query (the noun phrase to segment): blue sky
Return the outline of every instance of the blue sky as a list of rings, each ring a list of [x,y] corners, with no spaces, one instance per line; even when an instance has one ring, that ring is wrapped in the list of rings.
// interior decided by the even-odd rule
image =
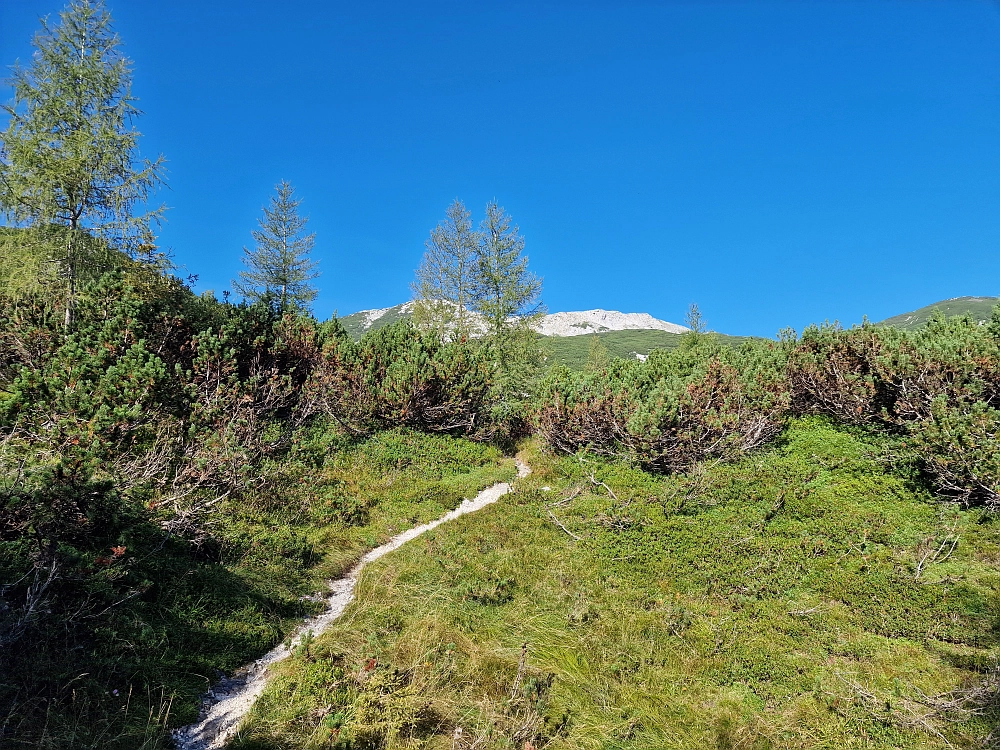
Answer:
[[[135,70],[134,91],[141,99],[144,152],[167,156],[170,188],[161,195],[171,209],[160,239],[186,273],[199,274],[198,289],[224,290],[241,266],[241,250],[277,180],[289,179],[304,200],[323,273],[315,309],[318,317],[404,302],[427,235],[453,198],[461,197],[477,217],[494,196],[520,225],[532,269],[544,278],[544,299],[551,311],[604,307],[680,321],[689,303],[698,302],[712,329],[738,334],[774,335],[780,328],[836,319],[848,323],[885,317],[955,295],[1000,295],[1000,6],[986,2],[817,2],[394,3],[112,0],[109,4]],[[59,11],[59,1],[0,1],[0,64],[28,59],[38,16]]]

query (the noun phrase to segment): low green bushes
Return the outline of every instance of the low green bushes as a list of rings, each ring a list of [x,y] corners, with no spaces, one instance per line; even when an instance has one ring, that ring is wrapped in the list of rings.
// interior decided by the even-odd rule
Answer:
[[[996,506],[1000,500],[1000,467],[997,463],[1000,392],[1000,344],[998,323],[985,327],[966,317],[945,318],[938,316],[915,332],[866,325],[843,331],[830,326],[807,329],[789,353],[787,370],[793,412],[801,414],[825,414],[847,424],[870,425],[909,437],[905,446],[914,451],[942,494],[967,502]]]
[[[460,440],[459,434],[486,439],[496,434],[484,405],[490,382],[480,350],[471,345],[443,345],[400,325],[356,345],[346,343],[335,321],[321,326],[307,316],[279,315],[267,305],[235,306],[192,294],[181,281],[126,264],[83,287],[70,329],[42,291],[0,301],[0,744],[130,748],[163,745],[166,714],[191,721],[195,697],[221,669],[230,670],[265,650],[313,606],[302,597],[393,530],[436,517],[479,489],[513,473],[496,448]],[[452,435],[399,437],[400,427]],[[123,700],[147,709],[122,711]],[[394,484],[406,476],[405,491]]]
[[[304,397],[354,435],[366,435],[388,427],[404,425],[425,431],[459,433],[482,439],[493,438],[502,427],[493,422],[488,407],[492,384],[492,370],[487,349],[476,342],[444,342],[432,332],[421,332],[404,320],[369,333],[356,343],[338,326],[328,338],[305,389]]]
[[[815,477],[837,469],[845,492],[885,499],[873,476],[892,465],[919,489],[922,471],[938,493],[984,509],[984,524],[1000,502],[1000,319],[985,327],[966,319],[936,319],[916,333],[865,325],[845,331],[826,325],[775,341],[749,341],[735,348],[710,335],[686,334],[674,350],[653,352],[646,362],[610,360],[581,373],[555,367],[534,389],[532,353],[486,340],[444,341],[400,321],[353,343],[338,324],[195,296],[177,280],[125,264],[83,288],[70,330],[42,295],[0,299],[0,741],[85,747],[151,747],[164,742],[163,725],[193,718],[195,697],[215,676],[261,653],[314,606],[306,596],[387,535],[445,511],[476,490],[513,474],[500,453],[533,422],[548,444],[573,455],[585,450],[625,462],[606,466],[603,482],[638,501],[648,489],[672,525],[751,491],[762,493],[761,529],[788,512],[820,518],[828,508],[809,499]],[[493,721],[519,743],[554,740],[566,731],[563,709],[548,704],[551,670],[519,665],[517,648],[497,655],[458,634],[473,620],[450,621],[425,642],[403,611],[378,620],[386,632],[412,627],[414,649],[428,648],[429,676],[364,668],[331,654],[332,693],[345,711],[322,718],[324,743],[349,725],[359,741],[388,744],[405,735],[415,741],[468,725],[469,716],[442,704],[427,714],[410,699],[426,691],[451,690],[452,668],[459,653],[469,656],[469,679],[496,671],[495,702],[474,717],[484,728]],[[434,568],[463,618],[516,605],[525,594],[525,565],[485,536]],[[539,539],[584,540],[585,521],[599,526],[603,546],[636,565],[652,565],[668,550],[628,540],[661,521],[626,507],[599,507],[545,508],[564,517]],[[917,639],[914,621],[937,589],[907,587],[887,557],[881,582],[828,576],[811,593],[861,608],[866,595],[911,597],[909,611],[869,610],[870,630]],[[738,585],[739,571],[717,568],[712,585],[736,586],[726,596],[758,598],[785,590],[798,574],[782,566],[790,547]],[[764,485],[726,479],[753,468],[744,458],[782,434],[804,451],[784,478],[770,475]],[[796,541],[805,557],[861,553],[882,533],[875,512],[841,519],[845,534],[867,529],[859,542],[832,544],[829,531]],[[760,665],[745,654],[719,667],[728,678],[767,684],[795,679],[779,659]],[[594,587],[568,604],[570,629],[586,630],[601,616]],[[666,628],[677,637],[699,626],[692,603],[662,602]],[[850,431],[875,435],[873,447],[855,440],[852,457],[825,465],[823,440],[845,442]],[[537,467],[555,487],[578,462],[545,458]],[[819,415],[851,429],[784,429],[798,417]],[[955,537],[946,535],[920,548],[938,568]],[[918,624],[953,639],[966,624],[925,619]],[[632,658],[618,658],[604,666],[615,681],[636,671]],[[689,581],[701,580],[696,557],[685,562]],[[376,722],[383,708],[408,725]],[[337,668],[359,676],[338,682]],[[143,696],[118,705],[127,690]]]
[[[715,459],[729,460],[768,441],[779,432],[789,403],[782,364],[783,352],[775,343],[751,341],[734,350],[710,338],[691,334],[678,349],[654,351],[645,362],[618,360],[602,371],[578,373],[559,367],[543,382],[538,421],[541,434],[555,447],[571,452],[586,448],[602,455],[627,457],[654,471],[683,471],[699,460]]]
[[[307,650],[282,663],[232,746],[241,750],[312,748],[426,748],[686,750],[690,748],[978,748],[1000,719],[995,681],[997,562],[1000,529],[986,509],[938,505],[913,479],[909,465],[888,461],[901,439],[877,431],[841,426],[824,417],[790,418],[781,439],[731,463],[710,463],[691,475],[650,474],[624,462],[555,454],[529,442],[523,456],[534,469],[503,502],[439,528],[365,569],[350,610]],[[962,537],[951,554],[934,552],[955,535]]]
[[[904,448],[915,453],[940,492],[962,501],[996,506],[1000,501],[1000,467],[997,463],[1000,417],[1000,320],[983,327],[968,318],[938,318],[914,333],[866,324],[845,331],[835,326],[810,327],[799,337],[788,336],[777,342],[750,341],[738,348],[724,347],[711,336],[689,334],[676,350],[653,352],[646,362],[617,360],[603,370],[578,373],[556,367],[543,384],[537,411],[538,430],[553,447],[572,453],[584,448],[602,455],[628,458],[655,472],[683,472],[701,460],[731,460],[777,436],[787,416],[821,414],[848,425],[868,426],[908,437]]]

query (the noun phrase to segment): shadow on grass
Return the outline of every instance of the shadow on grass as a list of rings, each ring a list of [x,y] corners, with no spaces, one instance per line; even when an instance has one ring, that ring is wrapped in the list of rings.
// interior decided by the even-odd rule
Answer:
[[[212,560],[183,540],[165,537],[157,525],[146,522],[128,530],[128,550],[110,586],[103,578],[97,586],[84,570],[72,571],[76,579],[60,581],[44,612],[0,659],[0,746],[9,747],[121,748],[168,747],[163,727],[190,722],[197,717],[199,696],[219,678],[279,643],[289,624],[309,614],[309,607],[298,595],[294,565],[301,567],[301,556],[273,554],[274,550],[262,550],[270,537],[247,530],[247,547],[257,551],[227,566],[220,559],[228,554],[215,550]],[[275,557],[287,565],[260,562],[265,557]]]

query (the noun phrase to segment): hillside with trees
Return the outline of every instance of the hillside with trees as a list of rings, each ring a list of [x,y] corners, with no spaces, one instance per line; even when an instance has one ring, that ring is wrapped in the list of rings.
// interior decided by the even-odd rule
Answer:
[[[280,181],[252,236],[233,295],[196,294],[155,245],[162,160],[141,157],[130,68],[103,4],[75,0],[34,39],[38,54],[16,71],[7,127],[0,136],[0,473],[0,747],[168,749],[212,700],[210,689],[282,642],[325,607],[329,587],[374,548],[501,482],[513,482],[513,492],[478,512],[436,527],[365,567],[349,607],[325,634],[297,641],[226,746],[245,749],[348,748],[910,748],[994,747],[1000,734],[1000,522],[1000,307],[984,325],[972,317],[935,315],[919,328],[814,326],[771,339],[732,340],[710,332],[694,305],[684,332],[640,361],[586,335],[587,360],[573,368],[550,362],[531,324],[543,310],[541,281],[529,268],[524,235],[495,200],[477,224],[459,200],[431,232],[412,287],[418,313],[353,338],[336,317],[320,322],[310,311],[317,279],[312,236],[290,183]],[[515,456],[533,470],[516,480]]]

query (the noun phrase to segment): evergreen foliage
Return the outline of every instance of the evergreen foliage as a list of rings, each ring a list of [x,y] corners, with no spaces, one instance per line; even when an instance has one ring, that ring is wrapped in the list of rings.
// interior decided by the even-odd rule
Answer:
[[[475,310],[482,315],[491,334],[500,340],[514,328],[523,327],[524,321],[541,312],[541,281],[527,269],[528,259],[523,254],[525,244],[517,226],[512,224],[512,219],[494,200],[486,206],[486,215],[481,224],[480,233],[481,237],[477,261],[477,275],[475,299]]]
[[[534,469],[508,500],[465,520],[459,529],[438,531],[365,569],[349,613],[302,653],[281,664],[242,730],[234,749],[353,747],[617,749],[766,748],[906,750],[989,747],[1000,720],[995,661],[996,550],[1000,532],[989,511],[934,503],[891,437],[812,417],[790,420],[781,440],[731,463],[709,462],[684,475],[652,475],[624,462],[552,453],[529,441],[521,454]]]
[[[824,326],[735,346],[705,329],[696,305],[689,313],[690,331],[641,362],[611,357],[601,336],[580,340],[592,350],[583,372],[556,367],[538,384],[539,344],[528,323],[540,309],[540,281],[528,271],[523,239],[505,211],[492,201],[478,232],[458,200],[431,235],[414,287],[430,326],[400,321],[353,341],[336,319],[320,324],[307,313],[317,272],[292,185],[280,182],[245,255],[240,306],[197,295],[157,263],[151,233],[159,212],[141,212],[160,179],[161,163],[138,159],[130,70],[103,4],[74,0],[54,26],[43,25],[32,64],[14,71],[15,96],[0,153],[0,200],[11,225],[0,229],[0,746],[128,749],[166,747],[170,725],[194,720],[200,695],[219,670],[231,671],[275,644],[306,614],[324,579],[340,574],[381,538],[452,508],[466,495],[514,474],[501,452],[534,427],[553,452],[528,442],[536,472],[505,505],[468,521],[474,534],[432,535],[403,551],[401,566],[362,580],[354,619],[284,669],[241,740],[245,747],[685,747],[846,746],[859,735],[872,747],[966,746],[997,734],[996,515],[1000,503],[1000,307],[989,324],[938,315],[920,330]],[[473,314],[487,331],[474,338]]]
[[[494,432],[480,414],[488,383],[480,349],[444,344],[404,326],[355,346],[334,321],[320,326],[307,316],[282,315],[266,304],[235,306],[192,294],[182,283],[139,265],[107,275],[81,288],[76,324],[66,332],[49,299],[38,293],[0,299],[0,566],[0,725],[3,738],[29,746],[64,742],[66,747],[158,747],[168,721],[191,721],[204,678],[215,668],[231,669],[269,647],[308,609],[298,597],[318,586],[323,570],[310,571],[328,556],[346,563],[365,550],[375,501],[393,469],[379,469],[371,484],[357,485],[370,464],[364,463],[325,488],[316,468],[341,460],[357,441],[382,440],[372,433],[405,424],[425,430],[490,437]],[[427,520],[454,506],[468,490],[440,489],[411,481],[392,526],[419,515]],[[319,553],[287,529],[301,527],[360,529],[352,541]],[[139,713],[123,714],[108,685],[134,688]],[[422,444],[416,437],[384,460],[415,461]],[[457,462],[466,469],[482,451],[497,457],[496,449],[462,448]],[[330,398],[340,398],[360,415],[355,423],[336,409],[325,411]],[[231,634],[206,635],[204,617],[213,618]],[[282,570],[279,582],[253,582],[261,570]],[[322,389],[330,372],[351,391]],[[260,540],[258,549],[242,538],[249,528]],[[497,481],[494,468],[472,483]],[[425,462],[433,476],[436,456],[432,451]],[[60,703],[72,688],[79,700]],[[246,582],[230,580],[235,568]]]
[[[915,332],[867,324],[846,330],[830,325],[809,328],[799,337],[789,336],[778,342],[750,341],[737,348],[723,347],[715,335],[686,334],[677,349],[654,351],[645,363],[617,361],[609,369],[578,373],[556,367],[544,382],[537,414],[539,428],[551,445],[572,452],[585,448],[608,456],[629,457],[656,471],[680,472],[706,459],[734,459],[776,435],[787,415],[825,415],[842,423],[908,436],[908,449],[913,451],[942,494],[969,503],[1000,507],[1000,472],[995,461],[1000,410],[1000,311],[991,326],[982,326],[969,317],[936,317]]]
[[[978,297],[966,296],[939,301],[913,311],[896,315],[879,322],[878,325],[895,327],[910,330],[916,330],[927,324],[937,313],[949,317],[961,317],[968,316],[977,322],[988,323],[993,309],[1000,301],[999,297]]]
[[[308,219],[297,214],[302,200],[294,198],[294,188],[286,181],[281,181],[277,186],[268,206],[263,207],[263,217],[258,220],[259,228],[252,232],[256,245],[255,249],[243,248],[245,269],[233,283],[234,288],[250,302],[265,302],[274,305],[279,312],[306,311],[318,292],[311,283],[318,277],[317,262],[308,257],[315,243],[315,233],[305,234]]]
[[[870,425],[911,436],[911,443],[941,491],[958,500],[1000,506],[1000,478],[993,457],[998,446],[995,429],[1000,397],[1000,313],[995,313],[993,325],[983,327],[970,317],[933,317],[926,326],[912,332],[867,324],[844,332],[830,326],[808,328],[789,357],[789,378],[793,408],[799,413],[823,413],[847,424]]]
[[[476,334],[490,370],[489,423],[504,426],[501,432],[508,435],[524,433],[529,420],[527,407],[544,357],[531,324],[543,310],[540,300],[541,281],[528,270],[528,259],[523,255],[524,239],[508,214],[494,201],[488,204],[478,232],[473,231],[469,212],[457,199],[448,209],[445,220],[433,230],[413,287],[416,298],[416,322],[445,339],[464,339]]]
[[[699,306],[695,303],[691,303],[685,317],[685,325],[695,334],[707,332],[707,325],[701,312]]]
[[[749,342],[735,350],[719,342],[712,336],[686,335],[682,344],[674,350],[655,350],[645,362],[616,360],[611,365],[577,373],[558,366],[542,382],[537,421],[541,433],[554,447],[573,453],[583,449],[607,456],[631,459],[655,471],[680,472],[706,460],[732,460],[766,443],[780,431],[789,402],[782,365],[783,351],[772,342]]]
[[[524,239],[508,214],[494,201],[487,204],[485,216],[478,231],[473,230],[470,211],[457,199],[446,209],[446,218],[432,230],[412,287],[417,304],[415,312],[416,323],[434,328],[441,335],[458,337],[485,333],[499,341],[509,336],[512,330],[525,328],[525,322],[544,310],[540,302],[541,281],[527,269],[528,259],[523,255]]]
[[[369,333],[356,343],[341,331],[329,337],[320,362],[306,388],[307,397],[352,435],[366,435],[378,430],[400,425],[433,432],[450,432],[480,439],[495,439],[509,432],[510,428],[492,418],[489,406],[492,372],[484,347],[469,341],[444,342],[433,332],[421,332],[405,320]]]
[[[478,331],[477,321],[472,317],[475,306],[477,282],[477,268],[480,239],[472,224],[471,214],[457,198],[447,209],[445,219],[434,228],[425,244],[426,250],[411,288],[415,299],[414,320],[418,325],[436,331],[439,336],[460,339]]]
[[[540,337],[539,342],[548,365],[561,364],[575,370],[586,369],[595,337],[607,349],[609,356],[632,360],[645,358],[655,349],[673,349],[680,345],[688,335],[656,330],[623,330],[619,331],[605,331],[576,336],[552,336]],[[739,346],[748,338],[729,336],[715,333],[714,336],[721,342],[731,346]]]
[[[163,160],[150,161],[138,157],[139,132],[131,124],[139,113],[131,89],[131,62],[119,52],[120,42],[113,30],[110,16],[102,2],[75,0],[60,14],[59,22],[52,27],[45,19],[35,39],[36,53],[27,67],[14,66],[12,80],[14,100],[3,107],[10,120],[0,139],[0,208],[15,225],[44,228],[55,224],[61,231],[36,234],[36,247],[55,262],[67,287],[66,325],[72,321],[77,286],[84,274],[95,265],[93,236],[136,259],[161,260],[153,244],[153,227],[161,217],[162,209],[144,210],[145,204],[161,182]]]

